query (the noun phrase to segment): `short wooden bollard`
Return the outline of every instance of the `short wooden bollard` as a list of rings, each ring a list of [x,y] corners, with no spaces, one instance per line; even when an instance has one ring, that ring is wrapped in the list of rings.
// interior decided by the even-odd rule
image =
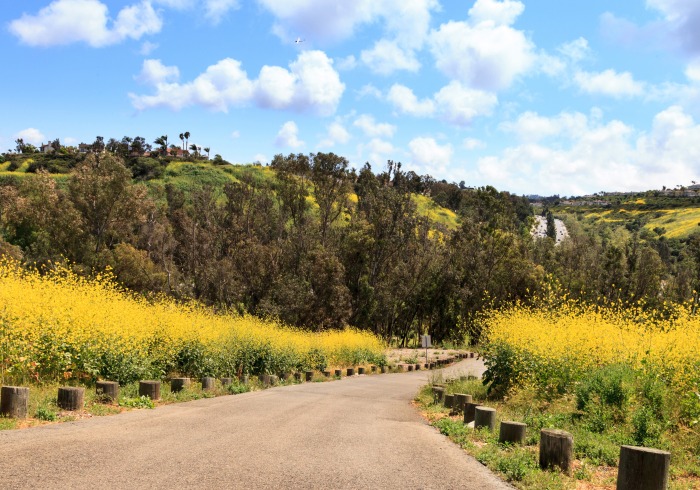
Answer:
[[[342,370],[340,369],[336,369],[334,373],[336,377],[340,378],[341,376],[342,378]]]
[[[224,385],[224,387],[232,384],[233,382],[233,378],[229,377],[223,377],[220,380],[223,387]]]
[[[161,396],[161,382],[156,380],[147,380],[139,382],[139,396],[146,396],[153,400],[160,400]]]
[[[546,469],[555,467],[559,467],[564,473],[569,473],[573,459],[573,436],[569,433],[565,431],[556,429],[542,429],[540,435],[539,455],[540,459],[539,464],[542,469]]]
[[[444,388],[440,387],[434,387],[432,388],[433,392],[434,403],[440,403],[443,401],[444,395]]]
[[[331,376],[331,372],[328,370],[324,370],[322,373],[324,377],[329,378]]]
[[[101,398],[105,400],[114,401],[118,400],[119,392],[119,383],[112,381],[96,381],[96,395]]]
[[[408,371],[411,372],[414,370],[414,365],[410,364],[409,366],[408,364]]]
[[[415,364],[415,366],[414,370],[417,371],[421,369],[421,365],[419,364]]]
[[[355,372],[354,368],[347,368],[347,376],[354,376]]]
[[[466,402],[472,402],[472,397],[471,395],[459,393],[460,394],[455,394],[455,403],[454,408],[457,413],[463,413],[465,406]]]
[[[477,429],[484,427],[487,427],[491,431],[495,430],[496,416],[496,410],[493,408],[482,406],[478,406],[475,408],[474,423],[474,428]]]
[[[270,375],[270,385],[274,386],[278,384],[279,382],[279,377],[276,375]]]
[[[358,367],[358,375],[364,375],[365,373],[365,368],[363,367]]]
[[[265,386],[269,386],[271,383],[270,375],[268,374],[260,374],[258,378],[261,384],[262,384]]]
[[[300,382],[302,380],[302,376],[301,373],[295,371],[294,376],[295,381]]]
[[[475,353],[474,352],[470,352],[469,355],[470,358],[474,358],[475,357]]]
[[[377,366],[373,365],[371,367],[371,371],[372,373],[376,373],[377,370]]]
[[[26,418],[28,413],[28,406],[29,388],[25,387],[3,386],[0,390],[0,415],[15,418]]]
[[[190,378],[172,378],[170,383],[171,393],[177,393],[189,386],[191,382]]]
[[[475,412],[476,408],[480,404],[471,402],[466,402],[464,410],[464,418],[463,420],[465,424],[469,423],[474,422],[475,418]]]
[[[453,408],[454,402],[454,395],[452,394],[445,394],[444,397],[444,404],[445,408]]]
[[[247,374],[245,374],[241,376],[240,380],[242,384],[248,384],[249,382],[249,375]]]
[[[404,365],[400,364],[399,363],[396,367],[396,371],[399,372],[403,372],[404,370]]]
[[[213,390],[215,387],[215,378],[213,377],[203,377],[202,376],[201,381],[202,390],[206,391]]]
[[[59,408],[71,411],[82,410],[84,406],[84,388],[80,387],[60,387],[58,390],[57,404]]]
[[[524,440],[527,426],[526,424],[512,421],[502,421],[500,426],[499,439],[499,443],[503,443],[522,444]]]
[[[386,374],[388,371],[388,367],[386,366],[381,366],[381,368],[380,369],[382,374]]]
[[[305,374],[305,380],[308,382],[312,381],[314,373],[313,371],[306,371]]]
[[[621,449],[616,490],[665,490],[668,485],[668,475],[670,463],[670,452],[649,448],[622,445]]]

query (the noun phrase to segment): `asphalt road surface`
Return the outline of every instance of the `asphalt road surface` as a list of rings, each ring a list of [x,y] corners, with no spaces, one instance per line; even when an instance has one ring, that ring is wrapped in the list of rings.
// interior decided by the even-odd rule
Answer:
[[[0,489],[32,488],[43,489],[161,488],[302,489],[511,489],[424,421],[410,403],[420,386],[428,380],[429,372],[419,371],[410,373],[361,376],[323,383],[309,383],[165,406],[152,410],[135,410],[123,414],[20,430],[0,432]],[[479,361],[465,360],[448,369],[454,372],[479,374],[484,367]]]

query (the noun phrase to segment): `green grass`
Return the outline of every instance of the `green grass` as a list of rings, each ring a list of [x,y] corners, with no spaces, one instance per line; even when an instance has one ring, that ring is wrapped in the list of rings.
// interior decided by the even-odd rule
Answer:
[[[419,214],[426,217],[433,222],[444,226],[450,230],[454,230],[458,228],[459,224],[459,220],[455,212],[440,206],[428,197],[421,195],[413,194],[412,199],[416,205]]]

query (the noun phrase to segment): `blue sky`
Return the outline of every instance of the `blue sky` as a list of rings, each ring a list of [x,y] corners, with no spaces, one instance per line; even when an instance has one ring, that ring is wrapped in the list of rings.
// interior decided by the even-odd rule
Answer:
[[[578,195],[605,190],[642,190],[690,184],[700,178],[700,2],[693,0],[600,1],[508,0],[447,1],[429,0],[27,0],[4,2],[0,15],[0,50],[5,66],[0,80],[3,96],[0,138],[2,152],[13,147],[17,136],[35,144],[58,138],[66,145],[93,141],[95,137],[143,136],[150,142],[164,133],[178,145],[180,132],[189,131],[191,141],[234,163],[267,162],[277,153],[332,151],[345,157],[358,169],[368,160],[377,171],[391,159],[416,172],[473,186],[489,185],[520,194]]]

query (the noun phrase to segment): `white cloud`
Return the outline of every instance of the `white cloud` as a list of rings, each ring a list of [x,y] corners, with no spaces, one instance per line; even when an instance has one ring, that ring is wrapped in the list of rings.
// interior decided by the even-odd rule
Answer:
[[[231,135],[230,135],[232,139],[236,139],[240,138],[241,134],[239,130],[235,130],[233,131],[232,131]]]
[[[520,2],[496,2],[492,0],[479,0],[470,11],[470,19],[466,22],[449,21],[432,31],[428,42],[437,68],[449,77],[455,79],[472,88],[495,91],[509,87],[515,79],[529,71],[534,65],[536,58],[534,54],[534,46],[527,38],[523,32],[510,27],[524,8]]]
[[[505,149],[501,154],[481,158],[478,162],[478,177],[484,182],[513,191],[527,193],[578,195],[604,190],[638,190],[659,189],[663,184],[671,187],[697,179],[697,163],[700,159],[700,126],[680,106],[672,106],[655,115],[649,131],[641,132],[617,120],[606,122],[599,120],[597,111],[593,111],[590,117],[580,114],[561,114],[549,120],[540,116],[539,124],[555,139],[546,145],[537,142],[537,138],[527,140],[522,144]],[[562,125],[568,117],[569,127],[558,132],[552,128]]]
[[[345,144],[351,139],[351,135],[339,121],[335,121],[328,126],[326,137],[317,145],[322,148],[332,147],[338,144]]]
[[[335,60],[335,65],[339,70],[343,71],[347,71],[355,69],[357,65],[357,61],[354,55],[349,55],[349,56]]]
[[[578,71],[574,76],[574,81],[581,91],[592,94],[596,94],[605,95],[617,98],[633,97],[643,95],[644,91],[644,84],[635,80],[630,72],[617,73],[615,70],[609,69],[602,72],[596,73]]]
[[[178,68],[174,66],[169,67],[162,64],[161,60],[157,59],[148,59],[143,61],[142,71],[136,78],[140,83],[155,85],[163,83],[176,82],[179,78],[180,74]]]
[[[396,71],[403,70],[413,72],[419,71],[420,65],[412,50],[401,48],[395,41],[391,41],[384,39],[377,41],[372,49],[368,50],[363,50],[361,54],[361,61],[375,73],[382,75],[388,75]]]
[[[392,138],[396,131],[396,126],[388,123],[377,123],[372,115],[366,114],[361,114],[353,123],[354,126],[360,128],[367,137],[381,137]]]
[[[690,62],[686,67],[685,74],[688,79],[693,82],[700,82],[700,58],[696,58]]]
[[[166,107],[176,110],[193,105],[199,105],[218,111],[226,112],[230,106],[243,106],[253,102],[262,108],[286,109],[323,115],[330,115],[335,111],[345,88],[337,72],[333,69],[332,62],[322,51],[303,51],[288,69],[275,66],[263,66],[257,80],[250,80],[238,60],[227,58],[207,68],[205,72],[189,83],[176,83],[171,76],[166,79],[153,78],[150,83],[155,89],[155,95],[142,95],[130,94],[133,106],[140,110],[156,107]],[[176,67],[155,66],[154,60],[147,60],[150,68],[158,73],[175,73]],[[150,72],[144,70],[141,75],[141,79],[148,78]]]
[[[462,145],[465,149],[470,150],[484,149],[486,147],[486,143],[476,138],[470,138],[464,138]]]
[[[382,92],[377,88],[371,84],[366,84],[357,92],[358,98],[368,97],[373,97],[378,99],[382,99]]]
[[[442,119],[452,124],[460,126],[469,125],[475,117],[484,115],[486,116],[491,115],[494,108],[498,103],[498,99],[496,95],[488,92],[466,88],[456,81],[453,81],[436,93],[434,97],[437,107],[437,111]]]
[[[42,132],[35,128],[27,128],[16,133],[13,137],[13,139],[23,139],[24,143],[28,143],[37,146],[41,144],[46,141],[46,136]]]
[[[541,116],[537,113],[528,111],[520,115],[516,121],[512,122],[504,122],[498,127],[503,131],[510,133],[514,133],[520,141],[529,142],[537,142],[549,137],[562,135],[573,138],[581,137],[587,130],[589,121],[586,115],[579,112],[573,113],[563,112],[556,116],[552,117]],[[600,120],[600,115],[593,110],[591,120]]]
[[[98,0],[55,0],[35,15],[25,14],[10,23],[9,30],[24,43],[31,46],[42,46],[65,45],[83,41],[93,47],[101,47],[118,43],[128,38],[137,40],[145,35],[159,33],[162,27],[162,20],[149,1],[144,0],[140,3],[128,6],[119,11],[112,25],[108,26],[108,7]]]
[[[591,56],[591,51],[587,39],[580,37],[578,39],[561,45],[558,49],[560,53],[573,62],[579,62]]]
[[[275,145],[279,147],[289,147],[295,149],[303,146],[305,143],[298,138],[298,128],[295,122],[289,121],[284,123],[277,135],[275,141]]]
[[[506,0],[502,1],[492,0],[477,0],[469,11],[470,18],[474,23],[487,22],[495,24],[512,25],[519,16],[521,15],[525,8],[524,4],[519,1]]]
[[[361,159],[364,159],[376,168],[381,168],[386,164],[388,160],[394,158],[397,150],[391,143],[379,138],[373,138],[368,143],[358,145],[358,152]]]
[[[453,149],[450,144],[444,145],[439,145],[434,138],[423,137],[419,137],[409,141],[410,156],[412,164],[418,167],[422,172],[432,174],[443,174],[452,161],[453,155]]]
[[[253,156],[253,162],[257,162],[260,163],[265,164],[269,162],[269,159],[265,154],[259,153]]]
[[[223,16],[231,10],[240,9],[239,0],[204,0],[204,16],[213,23],[218,24]]]
[[[147,41],[141,45],[139,52],[139,54],[143,56],[147,56],[151,54],[154,50],[156,50],[159,46],[158,44]]]
[[[400,84],[394,84],[391,88],[387,96],[388,100],[399,113],[422,117],[434,115],[435,110],[435,105],[433,101],[429,99],[419,100],[410,88]]]

